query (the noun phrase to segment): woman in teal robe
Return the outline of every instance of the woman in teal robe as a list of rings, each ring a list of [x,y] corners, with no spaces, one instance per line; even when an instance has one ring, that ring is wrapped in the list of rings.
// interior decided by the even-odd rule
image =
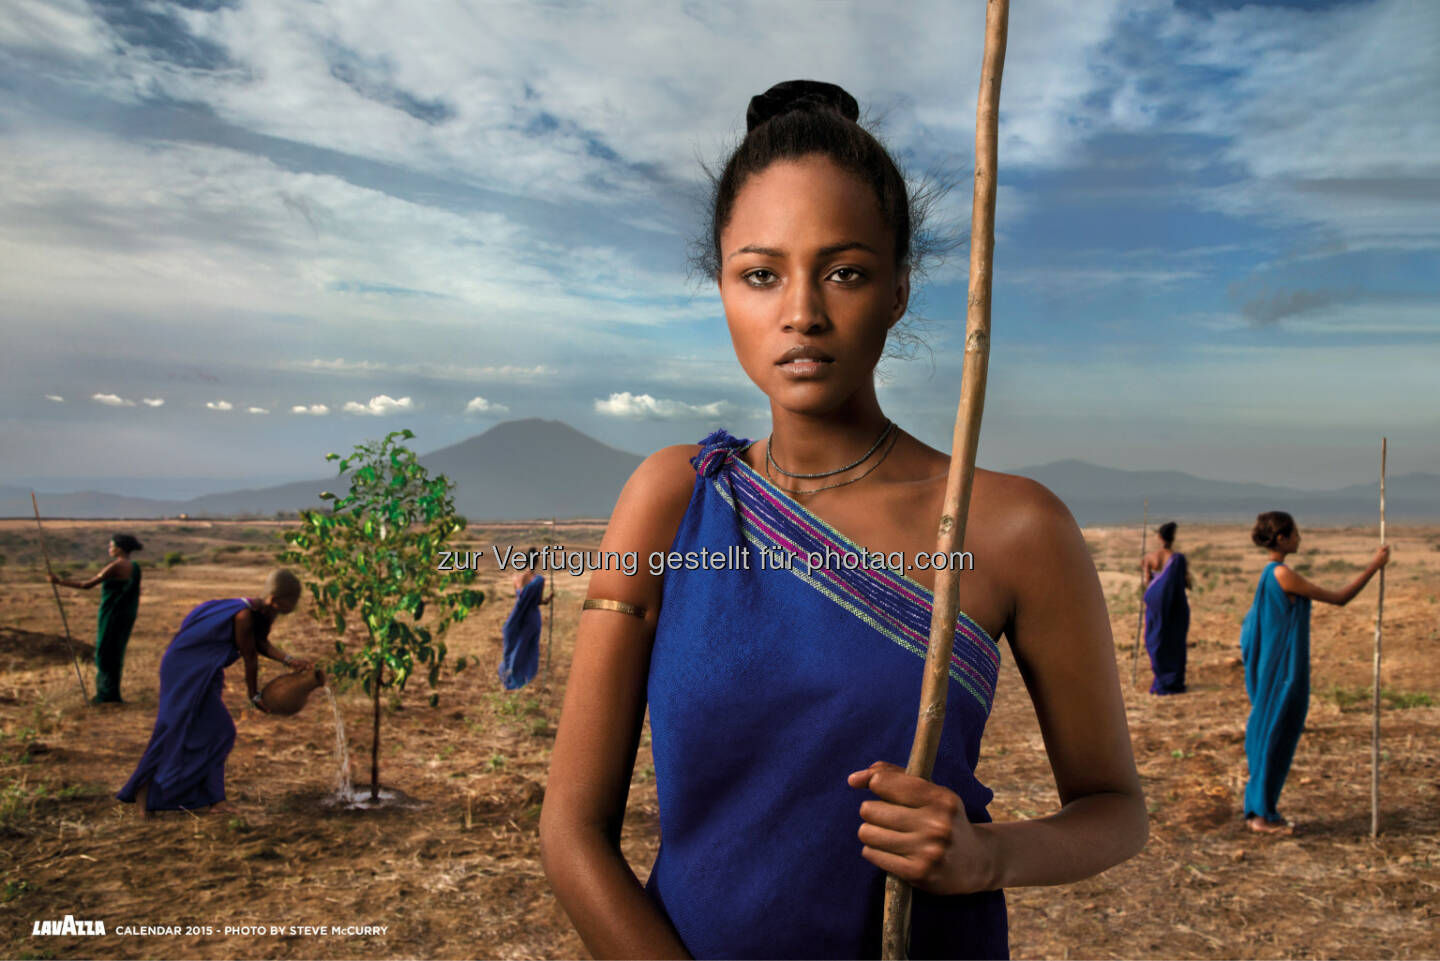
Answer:
[[[1270,559],[1261,576],[1251,608],[1242,623],[1241,644],[1247,694],[1252,704],[1244,739],[1250,774],[1244,793],[1244,813],[1250,830],[1262,833],[1294,833],[1294,825],[1279,815],[1277,804],[1307,717],[1309,688],[1309,624],[1312,599],[1342,606],[1354,598],[1389,559],[1389,546],[1380,547],[1369,564],[1350,584],[1338,591],[1319,587],[1287,567],[1285,557],[1299,549],[1300,533],[1292,516],[1280,510],[1258,515],[1251,540],[1269,552]]]
[[[103,590],[97,620],[97,638],[95,650],[96,688],[93,703],[123,703],[120,690],[125,651],[138,613],[141,583],[141,568],[129,555],[144,548],[141,542],[130,534],[116,533],[111,540],[107,551],[114,560],[88,581],[71,581],[50,574],[51,583],[77,589],[90,589],[99,584]]]

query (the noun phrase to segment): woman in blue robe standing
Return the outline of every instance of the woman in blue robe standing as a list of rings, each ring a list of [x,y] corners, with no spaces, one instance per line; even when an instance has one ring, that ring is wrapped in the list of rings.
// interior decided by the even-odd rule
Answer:
[[[268,639],[275,619],[296,609],[302,585],[292,572],[282,569],[272,572],[267,581],[265,597],[211,600],[191,609],[161,659],[158,714],[150,741],[132,776],[116,796],[121,802],[139,802],[144,815],[163,810],[225,810],[225,764],[234,743],[236,728],[222,697],[225,668],[243,657],[248,700],[263,712],[258,685],[258,656],[262,654],[297,670],[311,669],[311,662],[280,651]]]
[[[1366,568],[1346,587],[1334,591],[1314,584],[1285,565],[1286,557],[1298,550],[1302,536],[1292,516],[1283,510],[1259,514],[1251,535],[1255,544],[1268,551],[1270,560],[1262,572],[1252,605],[1242,624],[1241,643],[1246,688],[1252,707],[1247,724],[1245,743],[1249,773],[1244,795],[1244,814],[1249,829],[1261,833],[1293,834],[1296,827],[1277,812],[1278,801],[1307,716],[1310,681],[1310,616],[1312,599],[1344,607],[1389,560],[1389,545],[1380,547]]]
[[[1154,677],[1149,693],[1160,695],[1184,693],[1190,611],[1185,590],[1192,585],[1185,555],[1172,549],[1178,525],[1171,521],[1160,526],[1156,531],[1162,542],[1161,548],[1145,556],[1142,573],[1146,585],[1143,598],[1146,609],[1145,622],[1145,639]]]
[[[1004,887],[1074,882],[1136,854],[1147,837],[1146,807],[1133,760],[1104,595],[1083,537],[1061,501],[1034,481],[981,469],[975,472],[964,557],[933,557],[950,459],[886,418],[877,397],[874,371],[909,303],[911,267],[924,247],[920,208],[887,150],[860,123],[856,99],[834,84],[803,80],[779,84],[749,101],[744,138],[720,171],[700,249],[720,295],[735,357],[769,404],[770,434],[753,442],[716,430],[699,443],[664,448],[641,463],[620,494],[600,545],[644,566],[591,570],[539,825],[543,863],[550,883],[593,957],[877,957],[886,872],[916,886],[909,957],[993,958],[1009,955]],[[976,774],[999,671],[1003,636],[1033,699],[1059,801],[1049,816],[998,824],[986,812],[992,794]],[[936,567],[963,568],[953,637],[941,636],[951,684],[933,781],[906,774],[929,635]],[[621,828],[648,711],[661,846],[644,884],[620,850]]]
[[[539,642],[542,626],[540,607],[551,603],[554,596],[544,597],[545,577],[538,572],[539,551],[534,547],[527,548],[527,565],[525,570],[516,572],[512,580],[517,599],[502,629],[502,660],[498,672],[506,689],[513,690],[524,687],[537,674],[539,662]]]

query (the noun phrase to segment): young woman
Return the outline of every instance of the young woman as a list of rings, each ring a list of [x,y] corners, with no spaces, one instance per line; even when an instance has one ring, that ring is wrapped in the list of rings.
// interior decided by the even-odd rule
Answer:
[[[1244,793],[1244,813],[1249,829],[1261,833],[1293,834],[1296,826],[1280,816],[1276,807],[1308,714],[1309,674],[1309,626],[1312,600],[1343,606],[1353,599],[1389,560],[1389,546],[1381,546],[1365,569],[1345,587],[1335,591],[1313,584],[1285,564],[1286,557],[1298,550],[1301,538],[1293,517],[1283,510],[1259,514],[1252,532],[1253,543],[1269,552],[1270,562],[1262,572],[1251,608],[1243,621],[1241,639],[1246,687],[1252,706],[1247,724],[1245,745],[1250,775]]]
[[[120,691],[125,652],[138,612],[142,576],[139,564],[131,559],[130,554],[143,549],[142,543],[131,534],[119,533],[112,536],[107,552],[113,560],[93,577],[85,581],[62,580],[51,572],[49,579],[52,584],[86,590],[101,584],[102,591],[97,620],[97,637],[95,649],[96,679],[96,692],[92,699],[93,703],[123,703]]]
[[[1130,747],[1103,595],[1083,539],[1061,502],[1025,478],[977,471],[965,547],[975,559],[961,581],[947,717],[933,783],[903,773],[914,729],[931,605],[932,560],[949,459],[891,423],[877,403],[873,374],[889,333],[907,309],[913,220],[904,182],[886,151],[858,125],[855,99],[834,85],[795,80],[751,100],[746,135],[716,183],[709,257],[739,362],[771,404],[772,433],[752,444],[718,431],[700,444],[662,449],[639,467],[618,499],[602,547],[647,557],[674,551],[661,574],[592,573],[540,822],[543,861],[557,895],[595,957],[853,957],[878,955],[884,871],[916,885],[911,956],[1006,956],[1004,887],[1078,881],[1135,854],[1147,837],[1146,814]],[[1059,794],[1060,811],[1032,821],[991,825],[985,807],[992,794],[974,777],[1004,634],[1035,702]],[[662,841],[648,884],[642,886],[619,851],[620,827],[647,704],[651,723]],[[685,561],[710,551],[706,570]]]
[[[241,657],[245,662],[245,681],[250,703],[263,712],[258,685],[258,655],[262,654],[299,671],[312,668],[311,662],[280,651],[268,639],[275,618],[293,611],[300,600],[301,584],[292,572],[279,568],[268,577],[264,597],[211,600],[191,610],[162,657],[160,668],[160,696],[156,722],[147,748],[132,776],[116,797],[126,803],[138,801],[144,814],[160,810],[226,810],[224,767],[235,740],[236,728],[222,697],[224,669]]]
[[[1145,639],[1154,677],[1150,692],[1159,695],[1184,693],[1188,630],[1190,615],[1186,589],[1192,585],[1185,555],[1172,550],[1178,525],[1171,520],[1156,529],[1163,546],[1143,558],[1142,580],[1145,585],[1143,600],[1146,608],[1145,623]]]

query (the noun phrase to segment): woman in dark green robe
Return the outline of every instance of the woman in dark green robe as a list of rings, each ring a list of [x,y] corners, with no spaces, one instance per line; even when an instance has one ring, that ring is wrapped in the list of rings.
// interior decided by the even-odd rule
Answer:
[[[120,533],[112,537],[107,551],[114,560],[88,581],[73,581],[62,579],[51,573],[51,583],[78,589],[89,589],[101,584],[102,593],[98,616],[95,656],[96,670],[96,692],[93,703],[122,703],[120,688],[125,650],[138,612],[141,581],[141,567],[129,557],[132,553],[142,549],[142,544],[132,535]]]

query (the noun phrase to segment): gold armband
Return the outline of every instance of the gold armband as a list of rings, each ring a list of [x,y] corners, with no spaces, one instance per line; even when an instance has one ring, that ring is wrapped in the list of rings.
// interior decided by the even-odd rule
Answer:
[[[587,598],[582,605],[582,610],[606,610],[634,616],[643,619],[646,612],[644,607],[617,600]]]

